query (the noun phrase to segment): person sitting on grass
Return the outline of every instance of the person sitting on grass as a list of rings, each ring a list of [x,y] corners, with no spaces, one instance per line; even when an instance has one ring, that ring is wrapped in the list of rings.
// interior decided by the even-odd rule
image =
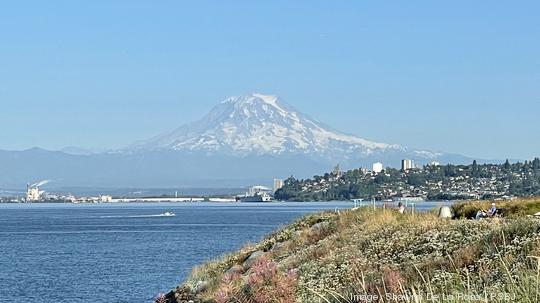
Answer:
[[[399,202],[398,205],[398,212],[402,214],[405,212],[405,207],[402,202]]]
[[[493,203],[492,202],[491,207],[487,212],[487,216],[489,217],[493,217],[497,214],[497,210],[496,205],[497,204]]]
[[[489,218],[494,217],[497,213],[497,209],[495,203],[493,203],[492,202],[491,207],[488,211],[483,210],[479,210],[476,215],[475,219],[478,220],[482,219],[483,218]]]

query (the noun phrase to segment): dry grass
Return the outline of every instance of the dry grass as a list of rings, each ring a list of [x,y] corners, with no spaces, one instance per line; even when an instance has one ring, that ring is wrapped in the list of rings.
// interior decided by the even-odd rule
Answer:
[[[455,217],[460,218],[474,218],[478,210],[486,210],[490,208],[491,203],[495,202],[498,209],[502,217],[520,217],[534,214],[540,211],[540,197],[534,197],[532,198],[522,198],[513,200],[495,201],[491,200],[467,201],[454,204],[452,207]]]
[[[212,301],[223,302],[367,302],[358,298],[378,296],[378,302],[427,302],[427,297],[431,298],[430,302],[463,302],[459,298],[453,299],[449,295],[457,293],[486,302],[508,302],[508,298],[491,296],[499,293],[515,296],[517,302],[537,302],[540,273],[535,256],[540,255],[540,220],[533,218],[512,218],[496,220],[439,220],[434,213],[400,214],[393,210],[363,209],[343,211],[338,215],[334,213],[323,213],[308,216],[274,233],[256,245],[247,246],[236,254],[231,254],[197,268],[185,285],[192,287],[200,280],[208,282],[208,289],[196,295],[198,302]],[[236,264],[240,264],[253,252],[258,250],[266,251],[265,255],[250,269],[234,275],[224,275],[225,271]],[[524,200],[527,206],[515,206],[514,201],[500,206],[504,210],[510,211],[516,208],[521,211],[534,209],[538,199]],[[456,208],[463,211],[471,206],[467,204]]]

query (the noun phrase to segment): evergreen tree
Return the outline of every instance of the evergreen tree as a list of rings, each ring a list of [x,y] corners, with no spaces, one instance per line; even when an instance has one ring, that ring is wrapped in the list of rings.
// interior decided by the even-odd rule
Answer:
[[[476,159],[475,161],[474,159],[472,164],[471,171],[471,175],[474,177],[478,177],[479,175],[479,169],[477,163]]]
[[[503,166],[503,167],[505,170],[509,170],[511,167],[511,166],[508,159],[507,158]]]
[[[456,171],[454,166],[450,164],[447,164],[444,169],[444,175],[447,177],[451,177],[456,175]]]
[[[536,157],[538,158],[535,158],[532,162],[532,168],[536,170],[539,170],[540,168],[540,158]]]

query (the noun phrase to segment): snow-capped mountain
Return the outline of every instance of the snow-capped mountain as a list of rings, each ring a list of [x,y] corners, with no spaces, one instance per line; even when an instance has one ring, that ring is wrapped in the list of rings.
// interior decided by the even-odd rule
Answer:
[[[291,175],[303,178],[327,172],[338,163],[345,169],[371,166],[373,162],[382,162],[384,166],[400,167],[400,159],[411,159],[420,164],[435,160],[441,163],[471,163],[472,159],[458,155],[410,149],[397,145],[374,142],[337,131],[299,112],[277,97],[258,94],[227,98],[200,120],[183,126],[171,132],[138,142],[125,149],[105,152],[92,152],[71,148],[60,151],[49,151],[37,148],[21,151],[0,151],[0,166],[5,173],[0,175],[0,184],[14,188],[22,188],[31,180],[52,179],[57,186],[120,186],[128,188],[139,187],[160,187],[243,186],[251,184],[268,184],[274,178],[285,178]]]
[[[435,159],[443,154],[426,151],[410,151],[406,148],[395,144],[378,143],[340,132],[298,111],[276,96],[253,93],[246,95],[231,97],[226,99],[216,106],[200,120],[183,126],[171,132],[159,135],[146,141],[139,141],[128,148],[129,150],[146,151],[174,150],[179,151],[195,151],[211,153],[222,153],[239,156],[254,155],[307,155],[316,159],[325,159],[331,161],[344,161],[371,157],[376,155],[389,154],[406,154],[417,159]]]

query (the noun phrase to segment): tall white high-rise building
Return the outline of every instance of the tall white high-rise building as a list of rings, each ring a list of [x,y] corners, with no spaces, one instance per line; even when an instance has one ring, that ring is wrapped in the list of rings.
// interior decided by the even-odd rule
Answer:
[[[376,173],[378,173],[382,172],[383,168],[383,164],[380,162],[375,162],[377,163],[373,163],[372,167],[372,171]]]
[[[274,185],[273,187],[274,193],[278,190],[283,187],[283,180],[281,179],[274,179]]]
[[[415,168],[414,167],[414,164],[413,160],[407,159],[403,159],[401,162],[401,169],[404,171]]]

